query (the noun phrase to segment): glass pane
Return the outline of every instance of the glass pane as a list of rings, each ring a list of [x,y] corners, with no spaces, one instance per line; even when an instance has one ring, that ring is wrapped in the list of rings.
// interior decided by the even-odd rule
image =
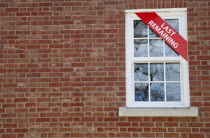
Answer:
[[[147,53],[148,49],[148,41],[146,40],[134,40],[134,57],[148,57],[148,51]]]
[[[150,38],[159,37],[152,29],[149,29],[149,36]]]
[[[135,81],[148,81],[148,64],[134,64],[134,75]]]
[[[166,86],[166,95],[167,101],[181,101],[180,87],[180,83],[167,83]]]
[[[180,81],[180,64],[178,63],[167,63],[166,66],[166,81]]]
[[[150,64],[150,81],[163,81],[164,79],[164,68],[163,64],[153,63],[155,64]]]
[[[151,83],[150,86],[151,100],[152,101],[164,101],[164,83]]]
[[[148,83],[136,83],[135,86],[135,101],[148,101],[148,96],[149,98],[148,93]]]
[[[157,40],[153,39],[149,41],[150,47],[150,57],[162,57],[163,55],[163,40]]]
[[[169,45],[165,43],[165,56],[168,57],[175,57],[179,56]]]
[[[146,24],[142,23],[144,22],[139,20],[134,20],[134,38],[142,38],[147,37],[147,28]]]
[[[177,30],[175,31],[179,33],[179,20],[177,19],[165,19],[166,22],[175,30]]]

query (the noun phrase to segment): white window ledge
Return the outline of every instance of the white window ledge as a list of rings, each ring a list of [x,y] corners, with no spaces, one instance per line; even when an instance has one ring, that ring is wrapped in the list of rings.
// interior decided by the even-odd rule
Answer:
[[[133,108],[135,109],[131,108],[121,107],[119,109],[119,116],[124,117],[197,117],[198,115],[198,109],[197,107],[181,108],[165,108],[167,109],[161,108],[153,109]]]

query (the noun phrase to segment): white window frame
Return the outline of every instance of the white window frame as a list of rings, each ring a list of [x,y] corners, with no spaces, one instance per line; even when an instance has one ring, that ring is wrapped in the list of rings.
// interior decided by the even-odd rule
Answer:
[[[179,20],[179,33],[186,41],[187,39],[187,9],[183,8],[179,9],[157,9],[151,10],[153,9],[131,10],[127,10],[126,13],[126,107],[129,108],[183,108],[190,107],[189,81],[189,75],[188,62],[183,58],[181,56],[177,57],[167,57],[167,59],[163,57],[135,57],[133,56],[134,50],[134,32],[133,21],[136,20],[142,20],[134,13],[143,12],[155,12],[161,17],[165,19],[169,19],[178,18]],[[180,63],[180,73],[181,95],[181,102],[159,102],[161,101],[155,102],[151,102],[135,101],[134,78],[134,63],[165,63],[163,62],[167,62],[171,63],[176,62]]]

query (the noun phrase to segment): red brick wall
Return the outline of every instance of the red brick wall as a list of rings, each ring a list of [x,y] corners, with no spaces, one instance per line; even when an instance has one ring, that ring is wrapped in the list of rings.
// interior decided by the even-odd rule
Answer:
[[[100,0],[1,0],[0,5],[0,23],[1,27],[0,36],[0,112],[0,137],[4,138],[35,137],[157,137],[210,138],[210,132],[210,43],[210,4],[209,0]],[[118,108],[125,105],[125,14],[124,10],[129,9],[160,8],[179,8],[184,7],[188,8],[188,20],[190,79],[191,105],[199,108],[199,118],[175,118],[157,117],[153,118],[145,117],[118,117]]]

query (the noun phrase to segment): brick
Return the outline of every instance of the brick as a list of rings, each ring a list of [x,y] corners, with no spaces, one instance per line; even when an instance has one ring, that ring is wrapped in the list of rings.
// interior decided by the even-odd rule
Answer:
[[[38,118],[37,117],[36,122],[50,122],[50,118]]]
[[[189,137],[191,138],[195,138],[199,137],[200,138],[204,138],[204,134],[189,134]]]
[[[152,128],[152,132],[166,132],[166,129],[164,128]]]
[[[20,132],[24,133],[27,133],[28,131],[28,129],[14,129],[14,132],[17,133],[22,133]]]
[[[28,99],[26,98],[18,98],[13,100],[15,101],[13,102],[28,102]]]
[[[188,126],[191,127],[203,127],[203,123],[189,123]]]
[[[72,63],[71,66],[74,67],[84,67],[85,65],[85,63]]]
[[[140,123],[140,126],[143,127],[154,127],[154,123]]]
[[[191,132],[191,129],[189,128],[176,128],[176,132],[186,132],[184,133],[188,132]]]
[[[16,107],[16,104],[11,104],[7,103],[9,104],[3,104],[2,106],[3,108],[7,108],[14,107],[12,108]]]
[[[168,127],[178,127],[179,124],[178,123],[174,123],[170,122],[169,124],[168,122],[163,124],[165,125],[163,126]]]
[[[141,133],[141,135],[139,136],[144,137],[155,137],[155,133]]]
[[[52,3],[39,3],[39,7],[43,7],[52,6],[54,4]]]
[[[117,126],[122,127],[130,127],[131,125],[131,123],[127,122],[120,122],[116,124]]]
[[[208,133],[209,133],[210,129],[210,128],[203,128],[202,127],[201,132]]]
[[[17,128],[17,124],[4,124],[3,127],[6,128]]]
[[[4,138],[29,137],[187,137],[210,137],[209,132],[209,109],[210,103],[209,84],[209,31],[209,8],[210,4],[208,0],[174,0],[168,1],[146,0],[121,0],[99,1],[45,0],[3,0],[0,5],[1,9],[0,15],[2,18],[1,22],[0,61],[0,110],[1,114],[0,125],[0,137]],[[191,105],[199,108],[199,117],[195,118],[151,117],[118,117],[119,107],[126,105],[125,74],[125,10],[134,9],[158,9],[160,8],[187,8],[188,12],[188,43],[190,85]]]
[[[23,113],[27,113],[28,111],[28,109],[15,109],[14,111],[17,113],[22,112]]]
[[[2,138],[14,138],[18,135],[15,134],[2,134]]]
[[[177,133],[165,133],[164,136],[167,137],[179,137],[179,134]]]

